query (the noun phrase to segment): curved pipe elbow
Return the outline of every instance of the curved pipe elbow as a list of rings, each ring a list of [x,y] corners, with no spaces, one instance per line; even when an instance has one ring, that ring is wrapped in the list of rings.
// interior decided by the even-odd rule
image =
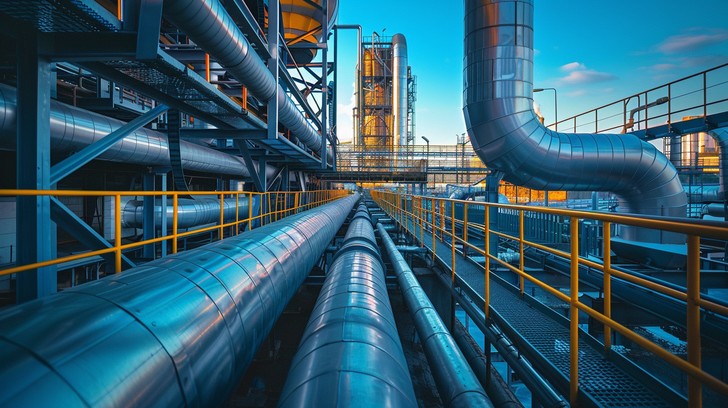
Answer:
[[[685,217],[687,200],[676,170],[669,160],[652,145],[642,141],[633,135],[571,134],[552,131],[541,124],[532,108],[533,76],[533,5],[531,1],[466,0],[464,92],[464,113],[469,135],[475,151],[488,167],[505,173],[504,179],[515,184],[541,190],[612,191],[622,200],[621,211],[650,215]],[[634,228],[630,228],[626,238],[643,241],[674,243],[683,240],[682,236]],[[518,36],[513,35],[514,29],[519,32]]]

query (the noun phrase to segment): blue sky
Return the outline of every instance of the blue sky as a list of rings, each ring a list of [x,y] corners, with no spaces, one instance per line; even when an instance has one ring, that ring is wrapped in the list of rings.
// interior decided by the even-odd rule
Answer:
[[[622,98],[707,69],[728,61],[728,0],[624,0],[598,1],[536,0],[534,5],[535,45],[535,87],[553,87],[558,89],[559,118],[565,118]],[[401,32],[407,39],[410,65],[418,81],[416,120],[417,143],[422,144],[421,135],[427,136],[433,144],[455,144],[456,134],[465,132],[462,109],[463,2],[459,0],[436,1],[432,0],[372,0],[364,1],[340,0],[338,24],[362,24],[365,37],[376,31],[388,36]],[[342,31],[340,36],[338,90],[339,139],[343,141],[352,139],[351,120],[352,96],[356,58],[356,36],[354,31]],[[553,92],[535,94],[535,99],[548,123],[553,121]]]

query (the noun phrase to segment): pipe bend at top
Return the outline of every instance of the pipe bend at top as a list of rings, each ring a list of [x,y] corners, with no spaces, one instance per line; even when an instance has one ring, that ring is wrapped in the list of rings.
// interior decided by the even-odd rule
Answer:
[[[505,174],[504,179],[514,184],[542,190],[612,191],[620,198],[620,209],[624,212],[675,217],[685,217],[687,200],[675,168],[656,147],[639,139],[635,135],[581,134],[570,134],[553,131],[543,126],[533,110],[533,2],[529,0],[465,0],[464,114],[467,128],[474,150],[489,168],[501,171]],[[642,241],[672,243],[682,241],[681,236],[631,227],[623,234],[624,238]]]
[[[321,150],[322,137],[299,111],[295,104],[275,79],[264,61],[257,54],[229,14],[218,0],[165,0],[163,10],[165,16],[188,35],[190,39],[211,55],[254,95],[265,103],[274,98],[278,98],[279,114],[279,121],[284,125],[306,146],[317,153]]]

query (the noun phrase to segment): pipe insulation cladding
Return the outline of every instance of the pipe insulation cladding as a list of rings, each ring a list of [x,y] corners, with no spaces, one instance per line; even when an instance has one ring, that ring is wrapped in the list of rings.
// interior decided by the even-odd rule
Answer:
[[[221,406],[230,394],[285,307],[329,244],[360,197],[353,195],[248,232],[192,250],[173,255],[115,275],[5,310],[0,315],[0,406]]]
[[[399,285],[409,311],[412,316],[418,335],[428,361],[442,401],[446,407],[494,407],[483,389],[478,379],[435,309],[414,274],[385,229],[382,224],[378,224],[377,229],[382,242],[397,277]]]
[[[284,125],[305,145],[317,154],[321,150],[322,138],[319,132],[313,128],[309,122],[298,109],[293,101],[276,81],[266,64],[256,52],[234,21],[218,0],[165,0],[163,10],[165,16],[188,35],[190,39],[211,55],[258,98],[265,103],[276,97],[278,101],[278,121]]]
[[[379,253],[370,217],[365,205],[361,204],[351,222],[342,246],[335,256],[294,358],[279,401],[279,407],[329,407],[333,406],[416,407],[417,402],[390,304],[385,279],[385,269]]]
[[[121,121],[62,103],[51,100],[51,121],[50,128],[52,153],[57,154],[70,154],[81,150],[85,147],[101,139],[126,123]],[[170,162],[169,148],[166,135],[159,132],[142,127],[115,144],[97,158],[101,160],[151,166],[168,166]],[[224,174],[245,177],[250,177],[243,159],[209,148],[185,141],[180,141],[180,150],[183,169],[201,172]],[[17,126],[17,89],[0,83],[0,149],[15,150]],[[272,178],[277,169],[269,165],[265,172]]]
[[[190,228],[220,221],[220,200],[216,198],[178,198],[178,228]],[[124,228],[143,228],[144,212],[144,205],[143,200],[131,200],[123,204],[121,212],[122,217],[120,225]],[[223,201],[224,222],[230,222],[235,220],[236,198],[228,198]],[[239,220],[247,219],[250,212],[248,204],[249,198],[245,196],[240,196],[237,203]],[[156,199],[154,205],[155,228],[162,228],[162,208],[161,199]],[[172,229],[174,212],[173,207],[169,201],[166,206],[166,227]],[[260,200],[256,197],[252,197],[253,205],[252,214],[258,214]]]
[[[583,134],[569,134],[552,131],[541,124],[533,109],[533,2],[529,0],[465,0],[464,114],[469,136],[476,153],[489,168],[503,172],[504,179],[514,184],[542,190],[612,191],[619,197],[621,212],[685,218],[687,199],[675,168],[657,148],[633,135]],[[623,238],[647,242],[684,243],[684,236],[637,228],[624,228]]]

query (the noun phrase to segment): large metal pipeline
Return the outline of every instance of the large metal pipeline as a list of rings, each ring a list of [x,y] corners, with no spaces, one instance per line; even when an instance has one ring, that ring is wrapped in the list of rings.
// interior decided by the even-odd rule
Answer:
[[[284,125],[305,145],[317,153],[321,150],[322,138],[301,113],[282,87],[278,85],[265,63],[254,50],[234,21],[218,0],[164,0],[164,15],[187,34],[190,39],[211,55],[258,98],[266,102],[277,96],[278,108],[278,120]]]
[[[218,222],[220,218],[220,200],[215,198],[198,198],[192,199],[178,198],[178,228],[188,228]],[[144,217],[144,200],[130,200],[123,205],[121,213],[121,223],[123,228],[142,228]],[[223,200],[223,215],[225,222],[235,221],[236,198]],[[248,197],[240,196],[237,203],[239,219],[246,219],[249,214]],[[156,199],[154,205],[155,228],[162,228],[162,206],[161,199]],[[169,201],[166,206],[166,223],[168,229],[173,226],[174,209]],[[253,196],[253,212],[255,213],[259,201]]]
[[[687,200],[675,168],[653,145],[642,141],[633,135],[569,134],[553,131],[543,126],[533,110],[533,2],[529,0],[465,0],[464,114],[471,142],[475,151],[489,168],[503,172],[506,180],[514,184],[542,190],[612,191],[621,199],[620,209],[624,212],[675,217],[685,217]],[[652,242],[661,242],[661,232],[630,227],[622,238]],[[684,242],[684,237],[676,234],[662,234],[665,243]]]
[[[92,112],[51,100],[51,148],[53,153],[68,154],[79,151],[85,147],[99,140],[125,124],[124,122]],[[164,134],[145,128],[140,128],[114,145],[97,158],[101,160],[153,166],[169,166],[170,160],[167,138]],[[223,153],[194,143],[181,141],[180,148],[183,168],[194,171],[249,177],[249,173],[242,158]],[[0,149],[15,149],[17,126],[17,89],[0,83]],[[276,169],[270,166],[265,170],[271,178],[275,173]]]
[[[342,247],[336,254],[295,356],[279,401],[280,407],[331,406],[416,407],[417,402],[387,293],[384,267],[379,254],[374,233],[366,206],[362,204],[351,222]]]
[[[714,129],[707,133],[715,140],[715,141],[718,146],[720,154],[719,157],[719,184],[718,197],[720,200],[724,200],[728,199],[726,195],[728,190],[728,128],[723,128]]]
[[[392,110],[394,116],[393,120],[394,124],[393,144],[402,146],[407,145],[407,134],[408,86],[408,60],[406,38],[401,34],[396,34],[392,37],[393,71],[393,106]]]
[[[382,224],[378,224],[377,229],[383,245],[386,250],[398,280],[406,304],[412,316],[441,398],[445,406],[452,407],[494,407],[456,343],[414,275]]]
[[[286,306],[339,229],[359,196],[350,196],[234,237],[148,263],[140,267],[5,310],[0,313],[0,406],[221,406],[252,360],[257,350]]]

